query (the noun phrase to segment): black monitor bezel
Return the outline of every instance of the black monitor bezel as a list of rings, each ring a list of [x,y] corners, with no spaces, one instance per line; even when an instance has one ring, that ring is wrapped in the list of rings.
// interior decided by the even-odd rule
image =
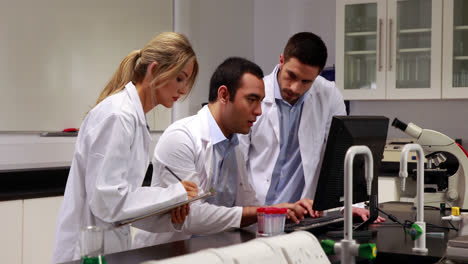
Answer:
[[[326,193],[326,187],[334,182],[329,178],[330,170],[326,166],[330,164],[330,157],[342,156],[342,167],[341,169],[344,175],[344,157],[347,150],[351,145],[367,145],[372,151],[374,163],[374,171],[371,192],[371,196],[362,195],[363,188],[353,188],[353,203],[365,201],[369,201],[370,218],[360,227],[362,228],[377,219],[378,215],[377,206],[378,208],[378,171],[380,167],[387,135],[389,119],[383,116],[334,116],[332,120],[329,133],[327,139],[327,143],[322,157],[319,177],[315,193],[313,209],[321,211],[342,206],[344,205],[339,196],[337,201],[337,194],[332,195],[334,198],[330,201],[330,195]],[[362,138],[355,135],[347,135],[350,137],[356,136],[352,143],[347,142],[348,145],[345,150],[339,150],[345,152],[337,154],[336,150],[341,147],[333,145],[343,141],[335,138],[349,131],[341,131],[352,122],[357,123],[369,123],[369,125],[380,126],[376,128],[381,135],[375,136],[380,139],[373,138],[368,141],[375,145],[377,141],[379,146],[366,144]],[[353,171],[353,186],[359,185],[359,182],[366,182],[363,178],[364,167],[364,163],[362,155],[357,155],[354,160]],[[341,184],[340,188],[343,189],[343,174],[336,184]],[[370,133],[370,131],[364,131],[363,134]],[[325,186],[325,189],[320,187]]]

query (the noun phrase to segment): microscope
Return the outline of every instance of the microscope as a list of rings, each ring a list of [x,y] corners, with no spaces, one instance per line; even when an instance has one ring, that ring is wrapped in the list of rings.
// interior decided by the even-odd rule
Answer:
[[[424,196],[424,201],[432,201],[434,206],[438,206],[443,203],[450,207],[456,206],[462,208],[468,207],[467,181],[465,178],[465,173],[468,173],[468,153],[464,150],[462,146],[449,137],[437,131],[427,129],[423,129],[412,123],[406,124],[395,118],[391,125],[396,127],[415,139],[415,143],[421,145],[426,155],[427,163],[427,167],[425,170],[426,175],[431,175],[431,173],[438,176],[437,182],[439,182],[437,189],[430,192],[425,191]]]

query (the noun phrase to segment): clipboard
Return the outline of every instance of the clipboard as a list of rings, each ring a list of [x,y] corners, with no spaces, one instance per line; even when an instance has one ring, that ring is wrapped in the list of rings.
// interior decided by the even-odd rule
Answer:
[[[207,198],[215,195],[216,193],[212,187],[210,191],[202,195],[200,195],[191,199],[184,201],[169,205],[158,210],[144,215],[124,220],[120,221],[114,223],[114,228],[116,228],[135,222],[146,218],[151,216],[160,215],[167,213],[174,209],[183,205],[185,205],[198,200]]]

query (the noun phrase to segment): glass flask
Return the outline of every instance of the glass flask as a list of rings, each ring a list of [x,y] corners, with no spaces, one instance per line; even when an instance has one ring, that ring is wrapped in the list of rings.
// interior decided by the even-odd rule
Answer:
[[[104,232],[102,228],[97,226],[87,226],[82,229],[81,234],[81,264],[106,264],[104,256]]]

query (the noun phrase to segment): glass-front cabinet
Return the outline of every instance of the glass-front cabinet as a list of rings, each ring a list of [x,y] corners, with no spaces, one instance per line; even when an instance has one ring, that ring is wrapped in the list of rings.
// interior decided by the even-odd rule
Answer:
[[[336,71],[336,82],[346,99],[429,99],[441,97],[441,64],[442,42],[442,0],[376,0],[372,1],[358,0],[337,0]]]
[[[444,0],[444,26],[443,30],[444,34],[443,47],[443,55],[442,98],[468,98],[468,0]]]
[[[385,91],[385,74],[384,67],[386,59],[385,55],[386,29],[384,26],[386,14],[386,1],[338,0],[336,14],[337,19],[336,46],[336,84],[341,90],[345,99],[384,99],[386,94]]]

